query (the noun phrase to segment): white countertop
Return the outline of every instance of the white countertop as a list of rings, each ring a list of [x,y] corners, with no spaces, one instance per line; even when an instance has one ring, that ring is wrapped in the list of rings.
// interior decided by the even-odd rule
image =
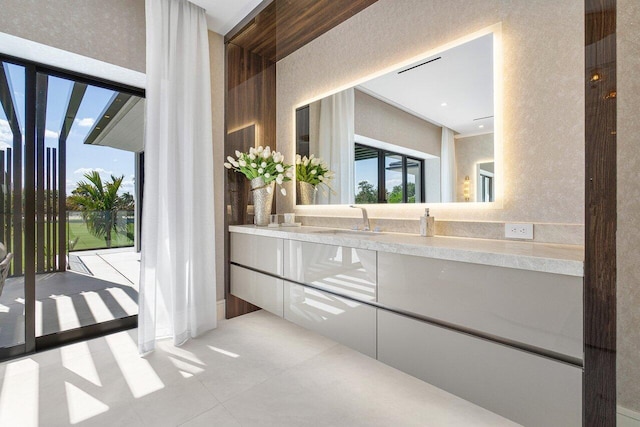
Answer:
[[[437,236],[433,237],[424,237],[412,234],[392,233],[354,233],[350,231],[317,227],[284,227],[274,228],[249,225],[231,225],[228,230],[231,232],[317,243],[345,246],[385,252],[488,265],[582,277],[584,273],[584,247],[576,245],[549,244],[515,241]],[[328,234],[329,230],[336,230],[339,234]]]

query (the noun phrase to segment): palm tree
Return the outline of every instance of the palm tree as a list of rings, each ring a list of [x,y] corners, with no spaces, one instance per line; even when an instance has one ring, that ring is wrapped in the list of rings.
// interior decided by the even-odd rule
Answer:
[[[89,181],[81,181],[70,197],[72,203],[80,208],[84,220],[90,233],[99,238],[104,238],[107,248],[111,248],[112,232],[122,233],[127,231],[118,228],[117,215],[117,211],[121,208],[122,200],[118,193],[125,175],[118,177],[111,175],[111,181],[107,181],[103,183],[100,175],[97,171],[93,171],[83,176]]]

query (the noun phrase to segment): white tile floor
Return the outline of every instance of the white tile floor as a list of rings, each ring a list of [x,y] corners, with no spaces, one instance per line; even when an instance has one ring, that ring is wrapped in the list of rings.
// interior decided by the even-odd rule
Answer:
[[[435,426],[511,426],[515,424],[490,412],[338,344],[263,311],[219,323],[219,328],[176,349],[167,341],[161,342],[157,351],[143,358],[137,356],[135,331],[124,332],[0,364],[0,426],[52,426],[75,425],[116,426]]]

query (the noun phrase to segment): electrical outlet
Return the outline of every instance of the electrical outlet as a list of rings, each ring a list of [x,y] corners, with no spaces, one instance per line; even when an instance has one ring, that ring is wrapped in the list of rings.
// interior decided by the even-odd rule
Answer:
[[[505,223],[505,238],[510,239],[522,239],[533,240],[533,224],[529,223]]]

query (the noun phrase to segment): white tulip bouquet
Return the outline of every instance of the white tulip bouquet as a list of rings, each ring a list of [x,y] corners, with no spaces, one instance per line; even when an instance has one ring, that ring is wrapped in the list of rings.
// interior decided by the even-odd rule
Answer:
[[[302,157],[298,154],[296,156],[296,178],[298,182],[306,182],[316,187],[322,185],[326,186],[329,191],[334,192],[330,185],[329,181],[334,178],[334,172],[330,171],[327,164],[321,159],[312,154],[307,158],[306,156]]]
[[[292,165],[288,165],[284,163],[284,157],[281,153],[271,150],[269,146],[265,147],[260,146],[256,148],[251,147],[248,153],[235,152],[237,159],[230,156],[227,157],[228,162],[223,163],[227,169],[232,169],[245,175],[247,179],[252,180],[256,178],[262,178],[266,185],[274,181],[281,187],[280,190],[283,195],[286,195],[286,190],[282,187],[282,183],[291,180],[293,176]]]

